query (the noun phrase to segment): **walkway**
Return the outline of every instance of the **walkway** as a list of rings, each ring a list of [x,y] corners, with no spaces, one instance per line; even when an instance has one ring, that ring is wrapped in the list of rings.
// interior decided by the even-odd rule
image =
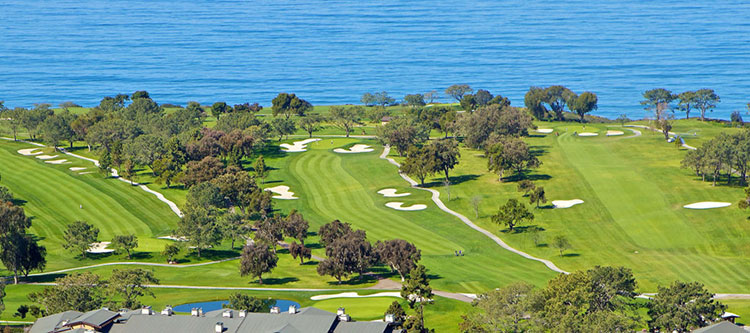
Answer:
[[[399,170],[399,175],[410,184],[412,188],[431,192],[433,201],[441,210],[458,218],[464,223],[473,229],[477,230],[491,239],[506,250],[517,254],[525,258],[543,263],[551,270],[560,273],[568,274],[569,273],[559,268],[549,260],[538,258],[514,248],[510,246],[498,237],[490,232],[478,226],[466,217],[448,208],[440,199],[440,194],[437,190],[419,187],[417,182]],[[387,157],[390,152],[390,146],[385,146],[383,153],[379,157],[386,160],[395,166],[400,167],[400,164],[391,158]]]
[[[698,149],[685,143],[684,139],[680,136],[673,132],[668,132],[668,135],[673,135],[671,136],[677,137],[681,140],[682,146],[683,147],[687,149],[693,150],[697,150]],[[657,132],[661,133],[661,131],[657,129],[650,127],[642,125],[624,125],[624,127],[634,127],[646,129]]]
[[[112,177],[140,188],[144,191],[153,195],[159,200],[167,204],[174,213],[180,217],[184,216],[183,215],[178,206],[173,202],[169,200],[162,194],[149,188],[145,185],[134,182],[131,181],[119,176],[117,170],[113,169],[110,169]],[[99,163],[97,160],[69,152],[64,148],[61,147],[56,149],[64,154],[80,159],[91,162],[98,167]],[[17,140],[15,141],[46,148],[47,146],[37,143],[24,140]],[[11,141],[14,141],[14,138],[0,137],[0,139]]]

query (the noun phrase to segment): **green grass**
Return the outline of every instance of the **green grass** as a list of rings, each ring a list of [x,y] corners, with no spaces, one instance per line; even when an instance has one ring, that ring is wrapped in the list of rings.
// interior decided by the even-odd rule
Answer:
[[[479,151],[462,149],[462,160],[453,175],[467,177],[473,175],[476,179],[454,185],[451,191],[455,198],[448,205],[470,217],[474,214],[468,199],[477,195],[482,197],[479,224],[495,232],[512,245],[535,255],[550,259],[566,270],[584,269],[596,265],[622,265],[632,268],[638,280],[641,291],[654,291],[657,284],[665,284],[677,279],[703,282],[713,292],[749,292],[750,273],[738,267],[749,267],[750,245],[746,241],[750,233],[750,225],[745,218],[747,214],[734,207],[699,211],[681,208],[686,204],[701,201],[724,201],[734,203],[741,197],[742,188],[722,186],[713,187],[707,182],[700,182],[690,171],[678,168],[685,151],[665,142],[659,135],[645,135],[639,138],[603,137],[607,125],[586,125],[586,129],[574,124],[544,123],[539,127],[554,127],[561,135],[535,135],[527,140],[541,155],[542,167],[528,175],[545,188],[548,200],[582,199],[586,203],[566,209],[534,209],[535,224],[545,229],[541,246],[535,246],[528,233],[501,233],[504,228],[490,223],[490,216],[509,198],[522,198],[516,190],[516,182],[498,183],[497,176],[486,172],[486,161]],[[546,245],[558,234],[569,238],[573,248],[560,258],[556,250]],[[573,131],[592,131],[601,133],[599,137],[575,137]]]

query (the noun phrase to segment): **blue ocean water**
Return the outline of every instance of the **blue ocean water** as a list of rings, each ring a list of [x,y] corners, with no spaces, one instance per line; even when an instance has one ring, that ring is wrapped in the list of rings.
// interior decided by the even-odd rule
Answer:
[[[370,1],[304,1],[102,0],[48,1],[0,0],[0,100],[11,106],[28,106],[33,103],[70,101],[93,106],[104,95],[147,89],[158,102],[183,104],[192,99],[205,103],[223,100],[231,103],[258,102],[266,105],[280,91],[294,92],[315,104],[356,103],[364,92],[385,90],[398,99],[411,92],[442,91],[452,83],[465,83],[510,97],[514,105],[522,105],[524,92],[532,85],[563,84],[578,92],[589,90],[598,94],[600,102],[596,114],[614,117],[624,113],[636,118],[646,115],[639,104],[641,91],[661,86],[676,91],[706,87],[715,89],[723,100],[713,117],[727,118],[734,109],[744,111],[750,96],[750,2],[743,0],[687,1],[604,1],[404,1],[392,0]]]

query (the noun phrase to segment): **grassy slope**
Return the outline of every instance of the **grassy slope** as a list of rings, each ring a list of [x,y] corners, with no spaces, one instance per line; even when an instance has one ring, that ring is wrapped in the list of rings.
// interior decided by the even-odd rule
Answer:
[[[714,292],[749,292],[750,274],[743,267],[750,265],[750,247],[745,240],[750,234],[744,213],[735,207],[700,211],[683,209],[684,204],[701,201],[725,201],[734,203],[741,194],[741,188],[715,187],[698,181],[686,170],[679,169],[679,162],[685,152],[665,143],[657,134],[628,139],[613,137],[574,137],[571,132],[585,130],[573,124],[545,124],[544,127],[555,127],[560,135],[535,136],[529,139],[530,144],[545,153],[540,157],[544,165],[529,177],[537,179],[537,184],[544,186],[549,200],[582,198],[586,203],[567,209],[537,209],[535,223],[544,228],[543,236],[548,243],[555,235],[565,235],[573,245],[567,256],[560,258],[555,249],[545,246],[535,246],[526,233],[507,234],[499,232],[500,227],[492,225],[488,218],[510,197],[520,197],[515,182],[498,183],[497,177],[486,172],[485,161],[480,152],[464,150],[461,162],[454,175],[476,175],[478,179],[455,185],[451,192],[460,197],[450,202],[450,206],[464,213],[473,215],[468,198],[477,195],[485,197],[481,205],[480,224],[497,232],[514,246],[552,260],[567,270],[581,269],[597,265],[623,265],[633,269],[643,291],[654,291],[656,286],[677,279],[702,281]],[[588,125],[586,131],[598,131],[603,135],[605,125]]]
[[[431,201],[427,192],[409,189],[406,182],[398,176],[396,168],[378,157],[382,148],[371,141],[362,141],[378,148],[375,152],[360,154],[335,154],[330,149],[360,142],[355,139],[325,139],[310,145],[309,152],[289,154],[288,158],[272,159],[270,165],[279,169],[271,174],[270,181],[266,186],[287,185],[299,196],[299,200],[276,203],[282,210],[299,209],[311,222],[311,229],[316,230],[323,224],[336,219],[352,223],[355,228],[365,229],[371,241],[396,238],[402,238],[415,243],[422,251],[422,262],[435,274],[433,284],[436,288],[450,291],[479,292],[519,280],[540,284],[554,275],[540,263],[526,260],[501,248],[484,236],[462,224],[459,220],[439,210]],[[397,211],[383,206],[388,201],[402,201],[407,204],[424,203],[428,205],[428,210],[409,212]],[[411,196],[399,198],[385,198],[375,192],[385,187],[411,192]],[[454,257],[455,250],[461,250],[467,254],[463,257]]]

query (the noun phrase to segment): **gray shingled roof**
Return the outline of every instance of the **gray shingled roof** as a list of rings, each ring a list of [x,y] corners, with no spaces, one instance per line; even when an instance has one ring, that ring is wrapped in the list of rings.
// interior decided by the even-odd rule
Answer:
[[[64,321],[68,321],[77,317],[81,316],[83,313],[76,311],[67,311],[52,315],[37,319],[37,320],[30,330],[30,333],[45,333],[53,331],[57,328],[61,326],[60,324]]]
[[[727,321],[723,321],[718,323],[705,327],[692,331],[692,332],[697,333],[746,333],[747,331],[736,325]]]
[[[384,322],[339,322],[335,328],[333,333],[376,333],[391,332],[388,329],[388,324]]]
[[[76,318],[70,320],[70,323],[84,323],[90,326],[98,327],[102,327],[113,319],[119,316],[119,313],[110,311],[106,309],[99,309],[87,312]]]

